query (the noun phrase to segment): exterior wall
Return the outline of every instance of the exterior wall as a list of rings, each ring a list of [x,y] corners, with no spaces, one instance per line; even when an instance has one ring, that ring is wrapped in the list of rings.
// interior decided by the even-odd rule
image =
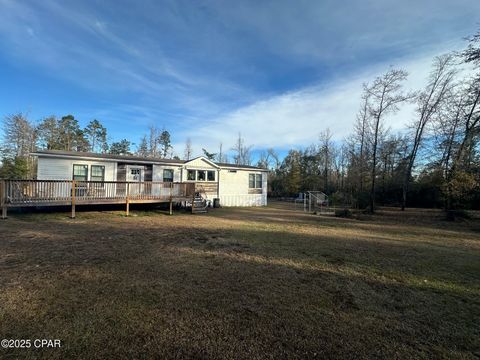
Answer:
[[[253,169],[252,170],[246,169],[221,169],[219,179],[219,196],[221,206],[267,206],[267,173]],[[249,174],[262,174],[262,189],[249,189]]]
[[[200,192],[206,194],[207,197],[211,199],[218,197],[218,183],[217,181],[213,181],[207,182],[209,181],[201,182],[198,181],[194,184],[196,184],[195,189]],[[218,176],[217,172],[216,174],[216,178]]]
[[[218,197],[218,193],[219,169],[201,158],[197,158],[190,161],[186,163],[183,167],[181,181],[184,182],[195,182],[197,191],[203,191],[209,200]],[[215,171],[215,181],[197,181],[187,180],[188,170],[196,170]]]
[[[152,181],[157,182],[163,182],[163,170],[168,169],[173,171],[173,182],[181,182],[181,168],[177,165],[153,165]],[[162,195],[166,196],[170,195],[170,188],[162,188],[157,185],[153,185],[152,192],[156,195]]]
[[[197,158],[187,162],[185,165],[186,168],[193,169],[199,169],[212,170],[212,169],[216,170],[218,168],[213,166],[210,163],[201,158]],[[185,175],[185,180],[186,178],[186,173]]]
[[[39,157],[37,167],[37,180],[72,180],[73,176],[73,164],[84,165],[89,165],[88,174],[88,180],[90,180],[91,172],[90,165],[100,165],[105,166],[105,181],[116,181],[116,162],[81,160],[73,159],[55,158]]]
[[[170,169],[174,171],[174,182],[181,182],[182,180],[181,176],[182,176],[181,172],[181,168],[177,165],[153,165],[153,176],[152,180],[155,181],[163,181],[163,170],[166,169]]]
[[[176,165],[152,165],[152,174],[151,180],[160,182],[163,181],[163,169],[174,169],[174,182],[194,182],[187,180],[187,170],[214,170],[216,175],[215,181],[195,182],[198,186],[202,186],[205,190],[207,196],[210,200],[219,196],[221,206],[263,206],[267,205],[267,172],[254,169],[233,169],[223,168],[219,169],[203,159],[199,158],[191,161],[182,166]],[[46,157],[38,156],[37,177],[40,180],[73,180],[73,164],[85,165],[89,165],[88,180],[90,180],[91,172],[90,165],[101,165],[105,166],[105,181],[125,181],[125,173],[126,165],[115,161],[84,160],[53,157]],[[249,174],[262,174],[262,189],[249,189]],[[159,192],[164,191],[159,188]]]

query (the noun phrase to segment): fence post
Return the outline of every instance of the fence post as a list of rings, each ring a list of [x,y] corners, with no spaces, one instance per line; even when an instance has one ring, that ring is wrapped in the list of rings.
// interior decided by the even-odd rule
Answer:
[[[312,195],[309,191],[309,211],[311,214],[311,197]]]
[[[2,219],[6,219],[7,217],[6,197],[6,182],[5,180],[1,180],[0,183],[0,203],[2,210],[1,220]]]
[[[76,184],[75,180],[72,180],[71,200],[71,218],[74,219],[75,217],[75,200]]]
[[[129,185],[130,185],[128,181],[126,184],[126,216],[129,216]]]
[[[307,193],[303,193],[303,211],[306,212],[306,211],[307,205],[306,207],[307,199]]]

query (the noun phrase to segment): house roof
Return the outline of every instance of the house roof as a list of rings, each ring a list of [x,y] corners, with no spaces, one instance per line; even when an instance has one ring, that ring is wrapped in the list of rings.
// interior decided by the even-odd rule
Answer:
[[[187,161],[185,160],[159,158],[149,158],[137,156],[125,155],[105,154],[86,152],[55,150],[41,150],[30,153],[32,155],[36,156],[59,157],[66,157],[87,158],[108,160],[112,161],[135,162],[162,164],[175,164],[182,165],[199,158],[204,160],[218,167],[259,170],[264,171],[266,170],[258,167],[247,165],[238,165],[234,164],[213,162],[202,156]]]
[[[220,167],[235,168],[253,169],[256,170],[267,171],[267,169],[261,168],[255,166],[247,165],[239,165],[228,163],[223,163],[215,162],[216,165]]]

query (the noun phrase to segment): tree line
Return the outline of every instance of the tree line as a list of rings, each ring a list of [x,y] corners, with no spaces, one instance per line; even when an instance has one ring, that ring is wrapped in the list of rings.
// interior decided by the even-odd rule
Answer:
[[[269,193],[273,196],[296,196],[299,192],[321,190],[337,203],[375,211],[376,205],[397,205],[403,209],[408,206],[443,207],[448,210],[480,207],[480,158],[479,147],[480,123],[480,32],[470,38],[466,50],[435,57],[424,88],[412,92],[404,89],[408,74],[405,70],[392,68],[364,85],[351,135],[340,141],[333,141],[333,134],[327,129],[319,135],[319,141],[301,150],[292,150],[282,159],[273,148],[258,153],[256,165],[269,170]],[[146,157],[181,158],[174,151],[169,131],[151,126],[133,151],[134,144],[126,139],[109,143],[106,128],[95,118],[83,129],[72,114],[61,117],[50,116],[36,124],[20,113],[5,117],[3,124],[3,140],[0,146],[1,161],[0,178],[30,178],[34,176],[35,167],[29,153],[38,149],[96,152]],[[216,153],[202,148],[204,156],[213,161],[241,165],[253,164],[252,145],[248,145],[239,133],[234,145],[225,151],[222,143]],[[394,133],[386,126],[386,120],[407,103],[416,105],[406,131]],[[182,156],[186,161],[193,157],[192,141],[187,138]]]
[[[33,178],[35,174],[35,164],[30,154],[37,150],[56,150],[86,152],[121,155],[133,155],[149,158],[181,158],[174,151],[170,132],[164,128],[159,128],[153,125],[148,128],[147,134],[143,135],[137,146],[127,139],[112,142],[108,142],[107,129],[98,119],[91,120],[83,129],[73,114],[60,117],[52,116],[47,117],[36,123],[23,113],[16,113],[5,117],[2,124],[3,136],[0,146],[0,178]],[[220,143],[219,151],[214,153],[202,148],[204,155],[210,160],[227,163],[232,160],[234,164],[243,165],[250,165],[252,161],[251,146],[246,146],[240,133],[235,146],[230,149],[234,154],[230,160]],[[187,139],[183,159],[190,160],[193,156],[192,140]]]
[[[328,129],[320,135],[318,142],[302,150],[290,150],[281,163],[271,152],[263,158],[264,164],[259,164],[270,168],[270,191],[273,196],[294,196],[300,192],[318,190],[325,192],[334,202],[368,210],[374,213],[376,205],[396,205],[404,209],[408,206],[443,207],[449,211],[461,208],[480,208],[480,158],[479,147],[480,125],[480,32],[470,38],[466,50],[434,57],[425,87],[414,92],[404,90],[404,85],[409,73],[401,69],[390,69],[369,83],[364,83],[360,104],[352,134],[340,142],[332,142],[332,134]],[[414,103],[415,111],[405,131],[394,133],[386,126],[386,120],[407,103]]]

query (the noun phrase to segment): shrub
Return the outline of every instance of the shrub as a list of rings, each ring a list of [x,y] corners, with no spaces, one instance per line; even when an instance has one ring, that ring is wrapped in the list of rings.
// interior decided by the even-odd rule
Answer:
[[[348,209],[337,209],[339,210],[335,210],[335,217],[349,218],[353,217],[353,213]]]
[[[469,213],[465,210],[448,210],[446,213],[446,219],[449,221],[463,220],[467,220],[472,218]]]

